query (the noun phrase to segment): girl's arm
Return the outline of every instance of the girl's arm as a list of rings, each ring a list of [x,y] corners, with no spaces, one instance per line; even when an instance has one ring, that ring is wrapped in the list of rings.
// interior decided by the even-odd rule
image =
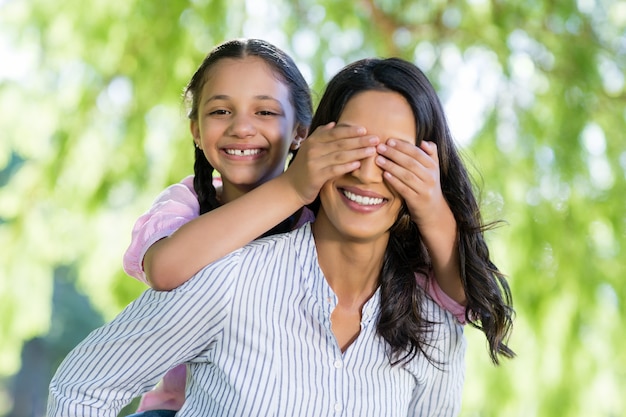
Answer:
[[[424,141],[417,147],[405,141],[390,139],[384,144],[379,145],[377,149],[381,156],[377,157],[377,163],[385,172],[385,178],[404,198],[413,220],[417,225],[430,255],[436,280],[440,288],[457,303],[465,305],[467,301],[461,278],[457,238],[457,225],[453,214],[442,193],[440,179],[439,164],[436,145],[432,142]]]
[[[275,179],[231,202],[182,224],[179,228],[169,235],[153,243],[146,252],[143,261],[143,266],[149,285],[158,290],[170,290],[179,286],[205,266],[251,241],[298,210],[302,205],[296,194],[292,192],[279,181]],[[281,204],[273,204],[273,197]]]
[[[303,144],[292,164],[285,173],[271,180],[231,202],[187,222],[174,232],[151,245],[143,259],[143,268],[151,287],[160,290],[170,290],[182,284],[203,267],[255,239],[314,199],[322,186],[329,178],[355,170],[361,160],[375,153],[375,146],[378,142],[377,138],[365,135],[364,128],[346,126],[336,127],[331,124],[318,128]]]
[[[466,306],[459,303],[448,295],[439,285],[434,275],[434,271],[430,270],[428,275],[420,273],[415,273],[416,281],[421,287],[425,289],[428,294],[436,304],[453,315],[460,324],[464,325],[467,323],[466,312]]]
[[[143,265],[144,257],[148,249],[157,241],[170,235],[184,224],[197,217],[199,212],[199,205],[196,193],[193,188],[193,176],[188,176],[179,183],[170,186],[160,193],[153,203],[150,209],[138,218],[133,228],[131,236],[131,242],[123,257],[123,269],[129,275],[147,284],[148,282]]]

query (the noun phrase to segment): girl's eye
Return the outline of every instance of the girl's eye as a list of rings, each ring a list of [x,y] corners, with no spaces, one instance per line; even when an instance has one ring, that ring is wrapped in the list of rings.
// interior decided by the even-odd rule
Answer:
[[[262,111],[258,111],[257,113],[262,116],[273,116],[278,114],[278,113],[268,110],[260,110]]]
[[[211,111],[207,114],[212,115],[225,115],[230,114],[230,112],[226,110],[222,109],[218,109],[216,110]]]

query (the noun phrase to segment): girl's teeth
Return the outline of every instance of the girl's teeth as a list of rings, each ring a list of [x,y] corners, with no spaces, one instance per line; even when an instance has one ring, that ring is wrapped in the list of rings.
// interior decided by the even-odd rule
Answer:
[[[238,149],[226,149],[225,152],[230,155],[239,156],[249,156],[258,154],[262,151],[259,149],[246,149],[242,150]]]
[[[383,198],[377,198],[362,196],[352,193],[348,191],[344,190],[343,192],[346,197],[350,200],[356,202],[357,204],[364,205],[377,205],[383,203]]]

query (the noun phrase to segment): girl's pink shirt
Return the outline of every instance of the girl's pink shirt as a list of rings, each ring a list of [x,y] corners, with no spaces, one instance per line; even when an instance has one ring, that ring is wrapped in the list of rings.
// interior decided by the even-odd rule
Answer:
[[[127,274],[147,284],[147,279],[143,269],[143,259],[149,247],[159,240],[168,236],[188,222],[199,216],[199,203],[193,185],[194,176],[190,175],[184,178],[181,182],[168,187],[158,195],[150,209],[138,218],[132,230],[131,242],[123,257],[123,268]]]

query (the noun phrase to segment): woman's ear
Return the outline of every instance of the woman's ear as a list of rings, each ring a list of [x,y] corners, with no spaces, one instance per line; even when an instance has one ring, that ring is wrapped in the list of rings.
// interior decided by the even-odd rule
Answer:
[[[190,120],[190,131],[192,135],[196,148],[197,148],[201,149],[202,145],[200,138],[198,122],[195,120]]]
[[[306,139],[308,132],[308,128],[307,128],[303,126],[299,125],[296,129],[295,134],[290,150],[295,150],[299,149],[300,145],[301,145],[302,141]]]

